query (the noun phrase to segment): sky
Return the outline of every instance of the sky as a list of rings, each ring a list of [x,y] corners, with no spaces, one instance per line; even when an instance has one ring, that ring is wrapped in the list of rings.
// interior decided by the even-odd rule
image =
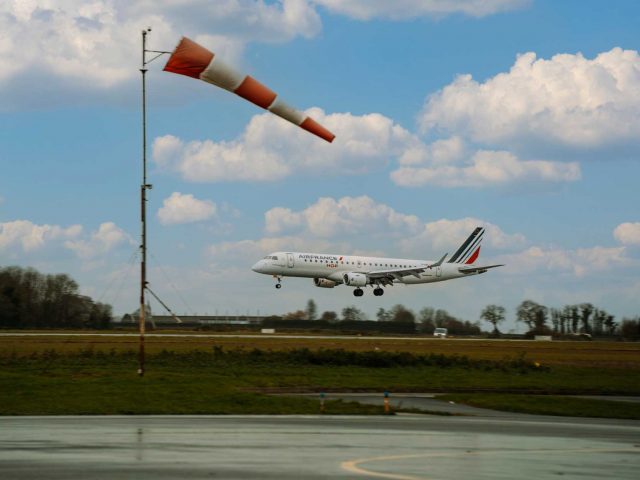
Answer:
[[[494,303],[507,307],[506,329],[516,329],[515,309],[525,298],[553,307],[588,301],[620,318],[640,315],[640,71],[640,3],[635,1],[473,0],[219,0],[94,0],[9,0],[0,7],[0,266],[17,265],[51,273],[70,273],[83,293],[113,305],[117,315],[137,309],[139,273],[141,153],[141,30],[149,25],[148,49],[172,50],[183,35],[195,40],[235,68],[254,77],[331,130],[337,139],[328,143],[211,84],[162,71],[167,56],[154,60],[148,71],[148,201],[149,282],[152,289],[177,312],[185,314],[279,314],[300,309],[313,297],[320,312],[354,305],[374,317],[376,310],[400,303],[416,311],[430,305],[475,322],[484,306]],[[477,224],[487,229],[479,262],[507,264],[482,276],[422,286],[394,286],[382,297],[353,297],[351,288],[317,289],[310,279],[284,279],[282,290],[275,290],[273,278],[251,272],[252,263],[274,251],[305,251],[431,259],[453,252]]]

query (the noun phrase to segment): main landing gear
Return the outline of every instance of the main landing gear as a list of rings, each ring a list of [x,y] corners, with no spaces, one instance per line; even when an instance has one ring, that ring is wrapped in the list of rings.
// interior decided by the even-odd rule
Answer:
[[[280,289],[282,286],[281,281],[281,277],[277,276],[273,276],[277,279],[277,282],[275,286],[276,289]]]
[[[384,294],[384,290],[380,287],[376,287],[373,291],[374,296],[381,296]],[[364,292],[361,288],[356,288],[353,292],[353,296],[359,297],[363,296]]]

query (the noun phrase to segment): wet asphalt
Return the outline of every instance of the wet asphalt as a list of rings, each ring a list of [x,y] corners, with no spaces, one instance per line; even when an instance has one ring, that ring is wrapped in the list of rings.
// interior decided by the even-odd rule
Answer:
[[[386,417],[336,416],[134,416],[0,417],[0,478],[5,479],[226,479],[311,479],[344,478],[429,479],[597,478],[636,479],[640,464],[640,422],[558,417],[540,417],[509,414],[502,416],[455,416],[399,415]]]

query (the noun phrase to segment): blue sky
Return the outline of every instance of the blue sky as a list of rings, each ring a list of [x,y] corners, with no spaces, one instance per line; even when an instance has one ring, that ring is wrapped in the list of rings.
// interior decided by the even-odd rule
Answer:
[[[0,265],[32,266],[47,273],[67,272],[77,279],[83,292],[113,304],[118,314],[135,309],[137,266],[132,262],[139,236],[140,128],[139,30],[151,24],[150,48],[171,50],[182,35],[192,37],[243,72],[250,73],[300,109],[307,109],[337,135],[331,146],[212,85],[161,71],[165,59],[152,63],[149,75],[149,170],[154,189],[149,192],[150,276],[153,289],[180,312],[280,313],[301,308],[312,297],[323,311],[355,304],[370,314],[401,302],[414,309],[432,305],[473,321],[488,302],[506,305],[512,329],[515,306],[527,297],[550,306],[589,301],[621,317],[639,314],[640,218],[636,183],[640,175],[640,58],[637,51],[640,6],[635,2],[489,0],[485,2],[324,0],[151,2],[44,0],[8,3],[0,7],[0,26],[6,34],[0,50]],[[354,298],[348,288],[318,289],[309,281],[290,279],[276,292],[270,278],[249,271],[252,262],[273,250],[312,250],[367,253],[433,259],[454,250],[476,223],[487,226],[488,237],[480,260],[506,262],[509,266],[480,277],[430,286],[394,287],[383,297]]]

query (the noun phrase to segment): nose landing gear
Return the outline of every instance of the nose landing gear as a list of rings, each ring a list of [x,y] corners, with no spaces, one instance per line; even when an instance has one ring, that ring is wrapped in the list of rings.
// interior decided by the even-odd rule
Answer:
[[[282,286],[281,281],[281,277],[277,276],[275,276],[273,277],[277,279],[277,282],[275,286],[276,289],[280,289]]]

